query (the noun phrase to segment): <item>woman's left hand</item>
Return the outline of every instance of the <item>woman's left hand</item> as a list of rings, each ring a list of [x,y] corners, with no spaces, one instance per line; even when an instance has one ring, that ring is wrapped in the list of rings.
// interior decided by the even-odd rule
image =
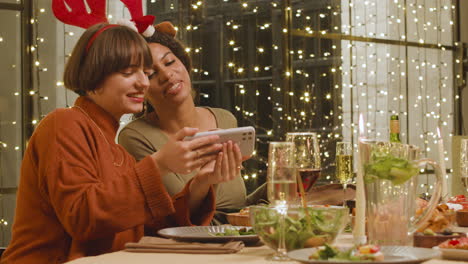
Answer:
[[[190,197],[189,202],[191,211],[195,210],[200,207],[200,203],[206,196],[211,185],[218,184],[224,182],[230,181],[240,176],[241,165],[242,161],[242,156],[238,145],[230,141],[223,144],[223,148],[217,155],[216,160],[206,163],[198,172],[194,177],[190,185]]]
[[[203,182],[206,184],[216,184],[224,182],[230,181],[239,176],[241,167],[242,160],[242,156],[239,148],[237,144],[230,141],[223,144],[223,148],[218,154],[217,159],[208,163],[204,166],[202,166],[200,170],[195,177],[199,177],[201,182]]]

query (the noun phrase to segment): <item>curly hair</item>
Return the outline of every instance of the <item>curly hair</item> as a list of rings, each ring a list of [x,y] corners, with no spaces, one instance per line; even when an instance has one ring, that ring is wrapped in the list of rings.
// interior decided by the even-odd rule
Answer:
[[[161,32],[155,31],[155,33],[150,37],[146,37],[145,40],[146,40],[148,44],[155,43],[160,44],[169,48],[174,55],[182,62],[189,73],[191,72],[191,60],[182,43],[177,40],[169,35]]]
[[[185,50],[185,48],[183,44],[173,37],[165,33],[156,30],[151,37],[146,37],[145,39],[148,44],[155,43],[160,44],[169,48],[172,53],[180,60],[185,67],[189,75],[191,71],[191,60],[188,54]],[[153,112],[154,110],[153,106],[149,102],[145,100],[145,108],[144,112],[147,113]],[[139,113],[134,116],[139,117],[145,113]],[[193,96],[195,99],[195,91],[191,90],[193,91]]]

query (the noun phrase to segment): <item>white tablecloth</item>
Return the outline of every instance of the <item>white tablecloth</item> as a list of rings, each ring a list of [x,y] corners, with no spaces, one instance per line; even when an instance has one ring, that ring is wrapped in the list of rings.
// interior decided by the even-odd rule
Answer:
[[[298,264],[294,261],[282,262],[267,261],[267,257],[274,253],[272,250],[265,246],[259,247],[247,247],[235,254],[187,254],[165,253],[133,253],[122,251],[91,257],[87,257],[68,262],[70,264],[155,264],[159,263],[176,264],[240,264],[266,264],[271,263],[280,264]],[[424,262],[424,264],[453,264],[468,263],[463,261],[455,261],[439,259],[434,259]],[[352,236],[349,234],[338,236],[337,244],[343,245],[350,244],[352,240]],[[467,232],[468,228],[457,228],[457,232]]]

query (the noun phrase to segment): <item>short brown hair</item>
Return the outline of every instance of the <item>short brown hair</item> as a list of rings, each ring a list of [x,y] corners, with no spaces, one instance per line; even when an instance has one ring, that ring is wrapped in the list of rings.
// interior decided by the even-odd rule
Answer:
[[[142,65],[146,68],[151,68],[153,63],[151,53],[148,46],[142,36],[130,28],[125,26],[117,26],[109,28],[101,32],[89,48],[89,50],[85,50],[89,41],[97,31],[108,24],[102,23],[93,26],[87,29],[80,38],[75,46],[71,55],[65,67],[64,76],[64,86],[80,95],[85,95],[87,92],[96,90],[104,79],[109,75],[129,67],[133,62]],[[131,61],[137,58],[137,61]]]

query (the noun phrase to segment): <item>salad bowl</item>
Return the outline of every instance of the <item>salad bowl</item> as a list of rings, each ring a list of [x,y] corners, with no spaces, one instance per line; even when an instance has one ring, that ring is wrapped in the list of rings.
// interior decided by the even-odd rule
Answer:
[[[266,245],[274,250],[278,249],[280,233],[284,231],[285,247],[287,251],[304,248],[320,246],[326,243],[330,244],[334,242],[339,233],[342,232],[348,221],[348,208],[337,206],[331,206],[309,205],[305,208],[298,205],[290,205],[284,217],[284,221],[280,221],[281,217],[280,211],[274,206],[250,206],[250,218],[252,226],[255,232]]]

